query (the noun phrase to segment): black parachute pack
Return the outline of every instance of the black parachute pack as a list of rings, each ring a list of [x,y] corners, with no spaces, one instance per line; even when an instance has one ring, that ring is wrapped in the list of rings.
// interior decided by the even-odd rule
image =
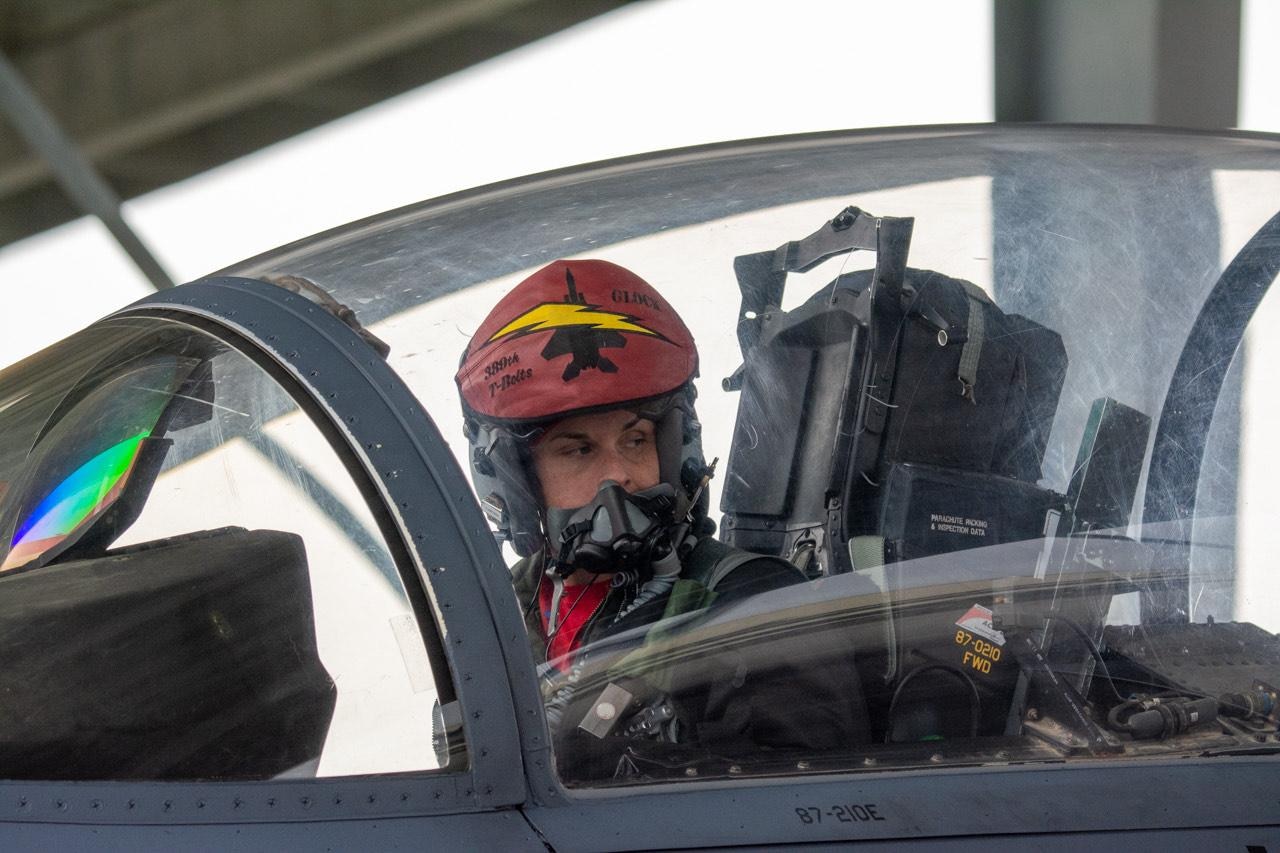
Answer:
[[[737,331],[745,363],[723,384],[742,393],[722,496],[725,541],[744,549],[786,557],[814,576],[1042,535],[1048,512],[1063,506],[1064,496],[1036,485],[1068,363],[1060,335],[1026,318],[1003,312],[983,290],[971,283],[907,265],[913,219],[872,216],[850,206],[813,234],[773,250],[737,257],[734,265],[742,295]],[[843,274],[792,312],[780,309],[787,273],[806,272],[831,257],[857,250],[876,252],[875,269]]]

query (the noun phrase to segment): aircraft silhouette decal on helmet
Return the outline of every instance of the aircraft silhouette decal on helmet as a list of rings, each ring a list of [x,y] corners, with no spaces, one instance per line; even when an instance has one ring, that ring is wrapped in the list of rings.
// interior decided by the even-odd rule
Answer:
[[[567,291],[563,302],[542,303],[526,311],[496,332],[485,343],[486,347],[506,337],[520,336],[555,329],[541,352],[542,359],[550,361],[567,354],[573,355],[562,374],[562,379],[567,382],[577,378],[584,370],[597,369],[605,373],[616,373],[618,368],[601,350],[626,347],[625,333],[643,335],[667,341],[663,335],[640,324],[635,316],[603,310],[597,305],[587,304],[585,297],[577,291],[572,271],[565,267]]]
[[[599,259],[559,260],[547,264],[508,290],[480,324],[465,349],[455,378],[467,415],[500,423],[525,425],[582,410],[595,410],[633,400],[650,400],[671,393],[687,384],[697,371],[697,351],[691,334],[677,313],[649,283],[624,267]]]

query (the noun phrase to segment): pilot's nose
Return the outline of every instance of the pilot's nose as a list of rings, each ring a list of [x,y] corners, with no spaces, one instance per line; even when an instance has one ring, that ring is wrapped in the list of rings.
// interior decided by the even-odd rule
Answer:
[[[634,479],[632,466],[622,454],[616,451],[610,451],[605,458],[600,477],[600,481],[611,480],[623,487],[625,491],[630,492],[634,490]]]

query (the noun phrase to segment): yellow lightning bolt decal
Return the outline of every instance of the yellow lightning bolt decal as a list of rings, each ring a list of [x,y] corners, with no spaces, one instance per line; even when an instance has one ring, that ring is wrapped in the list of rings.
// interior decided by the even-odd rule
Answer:
[[[505,336],[520,333],[526,334],[542,330],[578,326],[585,326],[659,337],[656,333],[632,321],[627,315],[597,310],[593,307],[567,303],[544,303],[531,309],[492,335],[485,344],[491,343]]]

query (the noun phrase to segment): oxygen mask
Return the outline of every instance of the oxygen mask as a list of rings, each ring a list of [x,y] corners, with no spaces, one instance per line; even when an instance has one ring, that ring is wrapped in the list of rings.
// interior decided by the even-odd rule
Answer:
[[[673,559],[672,530],[676,520],[677,499],[675,488],[665,483],[630,494],[616,482],[607,480],[602,482],[593,500],[584,506],[574,509],[548,509],[547,514],[549,541],[554,545],[555,571],[566,574],[578,569],[599,573],[635,572],[639,576],[663,573],[671,563],[678,573],[678,561]]]

